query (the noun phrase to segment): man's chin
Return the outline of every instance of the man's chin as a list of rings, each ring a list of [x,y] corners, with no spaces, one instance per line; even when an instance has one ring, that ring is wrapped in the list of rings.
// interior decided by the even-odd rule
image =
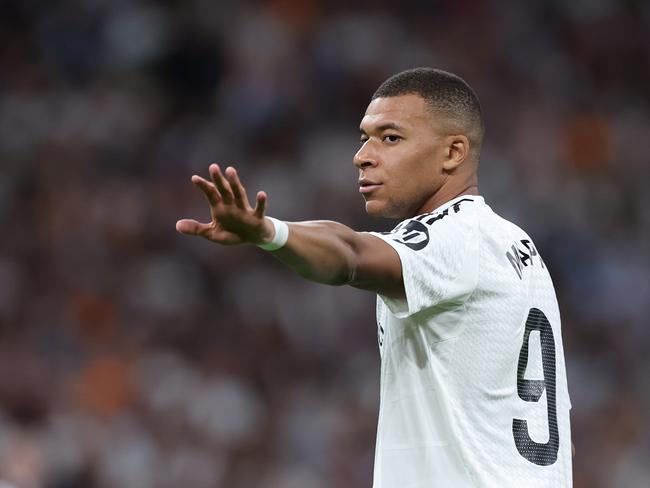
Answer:
[[[400,217],[392,214],[396,212],[391,212],[390,206],[386,205],[385,202],[374,200],[368,200],[365,204],[366,213],[372,217],[387,218],[394,219]]]

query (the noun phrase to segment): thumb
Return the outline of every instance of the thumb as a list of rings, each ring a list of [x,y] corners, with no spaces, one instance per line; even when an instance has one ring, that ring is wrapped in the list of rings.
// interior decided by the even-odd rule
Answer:
[[[183,219],[176,222],[176,230],[180,233],[188,235],[192,235],[203,236],[208,229],[210,224],[203,224],[195,220],[189,219]]]

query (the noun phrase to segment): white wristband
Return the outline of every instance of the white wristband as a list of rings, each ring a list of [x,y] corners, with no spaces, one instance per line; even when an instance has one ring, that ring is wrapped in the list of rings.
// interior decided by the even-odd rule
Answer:
[[[274,227],[275,231],[274,237],[271,242],[264,244],[257,244],[262,249],[268,251],[274,251],[279,249],[283,247],[286,243],[288,239],[289,233],[289,228],[287,224],[283,221],[270,217],[266,217],[271,221]]]

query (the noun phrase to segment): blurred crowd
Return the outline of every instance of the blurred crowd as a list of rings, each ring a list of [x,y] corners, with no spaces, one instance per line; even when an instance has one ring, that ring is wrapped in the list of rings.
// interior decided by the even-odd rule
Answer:
[[[279,0],[253,1],[24,0],[0,5],[0,486],[22,488],[273,488],[370,487],[378,401],[379,368],[373,294],[306,283],[256,248],[222,248],[174,232],[178,217],[208,219],[206,202],[189,180],[192,174],[207,174],[208,163],[235,164],[250,195],[263,188],[269,195],[269,214],[285,220],[332,219],[362,230],[385,230],[395,223],[365,217],[351,160],[358,145],[358,125],[373,90],[389,75],[412,66],[433,66],[453,71],[466,79],[480,96],[488,128],[481,162],[480,191],[494,210],[529,231],[552,273],[560,302],[571,397],[576,488],[643,487],[650,478],[650,330],[649,326],[650,176],[650,3],[608,0],[502,2],[497,0],[365,1]]]

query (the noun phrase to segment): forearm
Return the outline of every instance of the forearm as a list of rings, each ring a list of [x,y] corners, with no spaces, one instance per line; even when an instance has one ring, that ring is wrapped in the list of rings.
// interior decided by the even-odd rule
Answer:
[[[271,253],[276,258],[303,277],[312,281],[333,285],[353,284],[355,278],[358,250],[358,234],[347,226],[333,221],[310,221],[306,222],[289,223],[289,237],[285,246],[278,250]]]

